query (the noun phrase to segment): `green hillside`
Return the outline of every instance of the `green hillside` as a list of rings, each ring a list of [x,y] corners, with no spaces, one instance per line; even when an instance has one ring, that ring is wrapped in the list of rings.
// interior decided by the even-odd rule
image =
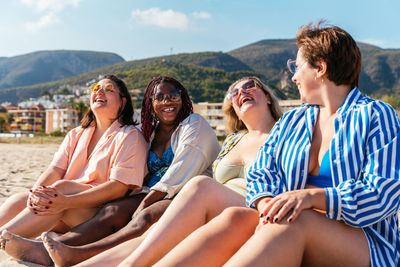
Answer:
[[[171,75],[181,80],[189,88],[195,101],[207,101],[211,102],[220,100],[229,83],[244,75],[250,74],[260,76],[276,91],[278,96],[283,99],[294,99],[299,97],[297,87],[290,81],[291,77],[286,68],[286,62],[288,58],[295,59],[297,50],[294,38],[285,40],[263,40],[225,53],[215,52],[188,53],[143,59],[106,65],[79,75],[51,82],[41,83],[29,86],[21,86],[0,90],[0,102],[8,100],[14,102],[30,97],[37,97],[42,90],[55,90],[66,85],[84,84],[102,74],[111,73],[122,75],[128,80],[130,88],[143,88],[152,77],[159,75]],[[400,95],[400,49],[384,49],[363,43],[359,43],[363,58],[362,70],[360,80],[360,89],[365,93],[378,97],[385,95]],[[0,58],[0,78],[1,76],[1,66],[5,60]],[[27,79],[25,74],[21,79]],[[0,84],[4,81],[0,79]]]
[[[123,58],[113,53],[86,51],[77,51],[59,50],[57,51],[41,51],[8,58],[0,58],[0,89],[5,88],[10,88],[20,86],[26,86],[39,83],[58,80],[68,77],[74,76],[107,65],[123,61]]]
[[[140,89],[141,93],[137,96],[139,97],[138,103],[140,103],[144,90],[150,80],[154,77],[161,75],[166,75],[171,76],[181,81],[188,90],[194,102],[213,101],[222,101],[225,93],[231,83],[236,80],[244,76],[257,75],[253,71],[245,70],[235,71],[229,72],[221,69],[197,66],[192,64],[184,64],[173,62],[164,62],[160,61],[140,67],[123,71],[114,71],[113,73],[124,79],[130,89]],[[66,79],[59,81],[44,83],[27,87],[14,88],[0,91],[0,99],[8,98],[9,99],[23,99],[38,96],[42,90],[54,90],[68,84],[72,85],[77,84],[82,84],[97,77],[97,70],[96,73],[91,72],[91,75],[85,74]],[[102,72],[102,74],[109,73],[108,71]]]

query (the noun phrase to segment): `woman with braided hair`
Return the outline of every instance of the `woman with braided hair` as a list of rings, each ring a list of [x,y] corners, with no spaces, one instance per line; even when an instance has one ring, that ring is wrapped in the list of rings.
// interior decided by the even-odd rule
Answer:
[[[171,77],[160,76],[152,79],[145,90],[141,113],[142,129],[143,136],[150,144],[147,162],[149,173],[146,177],[142,190],[120,200],[115,201],[104,206],[93,219],[77,227],[71,231],[61,236],[56,236],[52,233],[46,233],[42,235],[42,242],[27,240],[17,236],[10,237],[8,246],[16,243],[24,249],[24,253],[14,253],[16,258],[25,260],[49,266],[52,261],[58,266],[70,266],[81,262],[121,243],[139,236],[146,232],[149,227],[158,220],[168,206],[172,199],[189,179],[200,174],[211,175],[211,166],[220,149],[218,141],[214,132],[206,120],[199,115],[192,112],[192,104],[186,88],[178,81]]]

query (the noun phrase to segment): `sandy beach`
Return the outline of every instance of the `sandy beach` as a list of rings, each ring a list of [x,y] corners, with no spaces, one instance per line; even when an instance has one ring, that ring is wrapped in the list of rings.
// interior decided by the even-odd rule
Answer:
[[[55,144],[6,144],[0,143],[0,195],[0,205],[12,194],[29,190],[41,173],[46,169],[50,162],[59,145]],[[27,266],[41,266],[39,265],[16,261],[9,257],[5,252],[1,251],[0,254],[0,267]]]

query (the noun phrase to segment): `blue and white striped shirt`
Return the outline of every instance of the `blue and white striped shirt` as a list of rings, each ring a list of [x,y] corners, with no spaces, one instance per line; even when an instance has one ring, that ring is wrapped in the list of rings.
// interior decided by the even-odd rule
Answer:
[[[400,121],[397,115],[391,107],[383,102],[362,96],[358,88],[354,88],[349,94],[337,112],[339,116],[335,120],[335,133],[328,150],[331,164],[331,171],[333,187],[326,188],[327,208],[326,214],[328,218],[343,221],[350,226],[362,228],[365,234],[369,244],[372,266],[400,266],[400,237],[397,212],[400,204]],[[248,206],[254,206],[254,201],[265,196],[275,196],[284,192],[305,188],[309,171],[310,148],[313,129],[317,119],[319,107],[311,105],[304,105],[285,114],[276,124],[271,131],[265,143],[259,150],[256,161],[249,170],[247,177],[247,194],[246,201]]]

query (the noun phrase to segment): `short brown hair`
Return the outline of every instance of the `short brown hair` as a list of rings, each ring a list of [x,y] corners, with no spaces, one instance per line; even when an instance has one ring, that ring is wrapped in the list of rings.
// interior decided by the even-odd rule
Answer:
[[[361,69],[361,55],[360,50],[356,43],[349,33],[342,29],[336,26],[322,26],[325,22],[322,20],[314,25],[311,23],[300,28],[297,34],[297,44],[305,59],[312,67],[317,68],[318,61],[323,60],[327,63],[327,78],[337,85],[350,85],[351,88],[359,86],[359,80]]]
[[[255,80],[256,86],[263,90],[266,95],[270,95],[271,99],[271,104],[269,104],[270,111],[273,118],[277,121],[282,115],[282,111],[278,103],[277,99],[274,95],[272,91],[268,86],[261,82],[259,78],[252,76],[248,76],[250,77],[245,77],[238,80],[233,83],[229,88],[226,94],[233,90],[238,83],[245,80]],[[231,102],[225,97],[223,104],[223,110],[225,118],[225,121],[227,129],[226,133],[228,134],[242,130],[247,129],[245,125],[238,117],[233,107]]]

